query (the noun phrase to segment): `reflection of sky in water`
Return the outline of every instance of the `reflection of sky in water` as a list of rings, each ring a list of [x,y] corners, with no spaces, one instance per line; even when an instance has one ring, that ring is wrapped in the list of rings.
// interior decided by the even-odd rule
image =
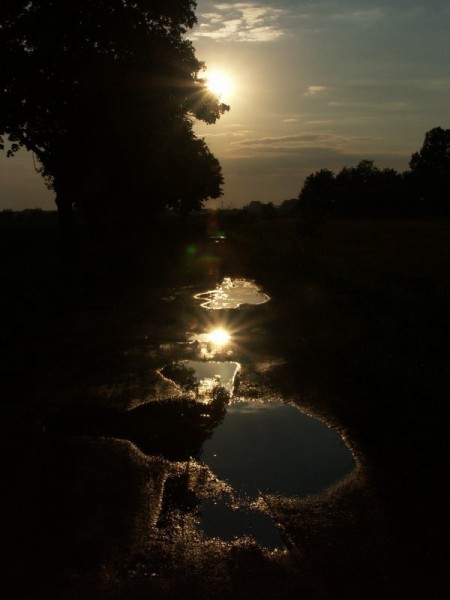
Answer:
[[[329,486],[341,479],[353,469],[354,463],[352,455],[337,432],[318,420],[308,416],[287,403],[250,403],[234,403],[229,406],[224,421],[215,431],[211,439],[207,440],[203,447],[202,459],[214,472],[217,476],[229,482],[236,492],[254,497],[260,492],[271,491],[285,495],[298,497],[321,492]]]
[[[195,345],[196,354],[203,359],[211,359],[219,353],[223,355],[226,354],[229,356],[233,353],[229,347],[231,343],[231,335],[223,328],[216,328],[209,332],[201,333],[190,333],[187,337],[188,343]]]
[[[161,370],[164,376],[170,379],[183,387],[184,381],[182,374],[192,370],[193,377],[195,378],[195,384],[201,396],[205,396],[205,401],[208,395],[217,384],[224,388],[230,397],[233,393],[234,381],[236,374],[240,368],[240,364],[236,362],[198,361],[184,360],[165,367]]]
[[[202,513],[202,528],[208,536],[230,541],[231,539],[247,536],[251,536],[264,546],[271,549],[284,547],[284,543],[269,514],[244,507],[233,508],[223,499],[216,500],[211,498],[202,500],[201,515]]]
[[[267,302],[270,298],[265,294],[259,291],[258,287],[253,282],[242,279],[237,279],[225,278],[221,284],[214,290],[197,294],[195,298],[202,300],[202,307],[210,309],[230,309],[237,308],[244,304],[258,305]]]
[[[206,380],[216,380],[219,376],[220,380],[220,385],[227,389],[230,394],[233,392],[234,380],[236,374],[240,367],[239,363],[235,362],[220,362],[210,361],[206,362],[202,361],[186,361],[186,367],[195,369],[195,374],[200,383]]]
[[[299,497],[320,493],[352,471],[354,466],[353,457],[337,432],[318,420],[307,416],[294,406],[280,402],[233,402],[227,407],[226,416],[203,445],[201,461],[208,466],[217,478],[230,486],[232,492],[202,499],[200,526],[207,535],[224,539],[249,535],[268,548],[283,547],[283,541],[273,521],[264,508],[251,502],[259,498],[265,505],[265,493],[276,493],[286,496]],[[202,302],[201,306],[207,309],[235,309],[246,304],[259,305],[271,299],[249,280],[226,278],[216,289],[198,294],[194,297]],[[240,367],[238,362],[198,361],[179,362],[194,373],[197,388],[196,397],[208,402],[214,397],[213,390],[217,384],[224,388],[230,398],[233,392],[235,376]],[[188,334],[188,342],[198,344],[197,352],[205,358],[211,358],[218,352],[223,352],[230,340],[227,331],[218,329],[209,332]]]
[[[212,437],[204,442],[201,460],[221,479],[233,487],[236,506],[232,507],[225,497],[203,500],[200,526],[208,536],[227,540],[247,535],[268,548],[282,548],[284,543],[270,516],[247,505],[253,500],[268,492],[297,497],[319,493],[351,472],[354,466],[353,457],[336,431],[329,428],[323,423],[306,415],[292,405],[276,402],[255,401],[246,403],[238,402],[229,405],[225,419],[215,430]]]

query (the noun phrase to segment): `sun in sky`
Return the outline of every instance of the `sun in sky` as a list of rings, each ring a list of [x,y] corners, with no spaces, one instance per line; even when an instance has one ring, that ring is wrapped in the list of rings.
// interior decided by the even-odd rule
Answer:
[[[233,88],[233,83],[229,75],[222,71],[212,71],[207,74],[206,79],[206,84],[209,89],[222,101],[227,101],[229,98]]]

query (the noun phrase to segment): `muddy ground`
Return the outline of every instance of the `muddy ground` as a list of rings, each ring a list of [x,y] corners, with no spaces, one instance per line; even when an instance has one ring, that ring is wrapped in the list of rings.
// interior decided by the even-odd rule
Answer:
[[[228,234],[226,242],[207,241],[208,224],[202,220],[183,225],[166,221],[145,235],[105,234],[99,242],[81,227],[72,243],[59,240],[52,215],[5,220],[0,223],[2,268],[1,440],[3,446],[2,587],[8,598],[295,598],[444,598],[449,593],[447,515],[448,436],[445,415],[449,374],[450,226],[449,222],[329,222],[314,238],[299,238],[292,220],[221,219],[220,228]],[[205,313],[192,298],[195,293],[207,289],[225,275],[253,277],[272,298],[265,306],[244,308],[231,320],[241,336],[234,357],[242,366],[236,393],[241,398],[280,396],[339,430],[355,456],[355,472],[320,496],[301,499],[267,496],[265,508],[277,523],[288,549],[269,552],[248,538],[229,543],[205,538],[195,525],[199,499],[220,492],[221,483],[197,461],[185,460],[215,428],[198,427],[195,413],[178,424],[178,412],[167,413],[174,429],[163,429],[167,447],[177,448],[173,456],[147,453],[136,432],[150,413],[153,425],[159,417],[148,405],[180,406],[187,401],[177,388],[157,373],[169,361],[186,356],[177,344],[187,332],[205,325]]]

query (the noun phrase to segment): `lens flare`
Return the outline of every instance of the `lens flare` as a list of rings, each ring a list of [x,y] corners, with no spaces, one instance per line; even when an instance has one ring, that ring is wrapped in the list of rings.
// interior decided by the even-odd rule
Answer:
[[[222,346],[228,343],[230,339],[230,335],[229,334],[225,329],[221,328],[216,328],[218,329],[215,329],[209,333],[209,338],[212,343],[218,346]]]

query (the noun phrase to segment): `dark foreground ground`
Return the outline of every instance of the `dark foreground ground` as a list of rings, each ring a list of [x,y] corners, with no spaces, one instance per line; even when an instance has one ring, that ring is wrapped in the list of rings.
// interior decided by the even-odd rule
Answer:
[[[162,598],[256,598],[441,599],[449,596],[447,484],[449,457],[446,411],[449,372],[450,222],[331,222],[312,239],[298,239],[293,220],[221,221],[219,227],[227,232],[226,243],[206,242],[207,222],[162,223],[152,232],[133,236],[105,235],[97,242],[82,228],[71,245],[59,241],[52,216],[8,219],[0,222],[2,300],[1,361],[2,524],[1,549],[3,598]],[[144,452],[137,430],[143,416],[156,424],[155,401],[183,402],[172,386],[155,372],[172,359],[185,332],[204,325],[191,297],[197,291],[207,289],[223,276],[253,277],[273,298],[259,310],[244,309],[233,326],[242,333],[235,357],[243,364],[237,392],[240,397],[279,395],[340,430],[356,457],[357,467],[353,475],[322,495],[304,500],[267,496],[267,506],[286,540],[288,552],[267,552],[249,539],[228,543],[203,538],[195,526],[195,504],[218,484],[195,461],[173,460]],[[199,444],[211,432],[192,428],[192,445]],[[187,441],[186,426],[175,428],[173,436]]]

